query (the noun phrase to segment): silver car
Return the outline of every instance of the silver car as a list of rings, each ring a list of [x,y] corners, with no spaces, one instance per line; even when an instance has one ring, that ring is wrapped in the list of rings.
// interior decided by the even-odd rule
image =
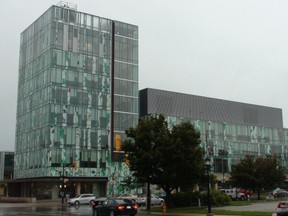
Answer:
[[[165,199],[163,199],[158,196],[154,194],[151,194],[151,205],[163,205],[165,201],[163,200]],[[140,206],[145,206],[147,202],[147,198],[146,196],[148,195],[144,194],[140,196],[136,199],[136,203]]]
[[[272,216],[287,216],[288,214],[288,202],[286,201],[280,201],[277,206],[276,210],[277,211],[273,213]]]
[[[92,203],[90,202],[96,199],[95,195],[93,194],[81,194],[73,198],[68,199],[67,203],[68,202],[71,205],[88,204]]]

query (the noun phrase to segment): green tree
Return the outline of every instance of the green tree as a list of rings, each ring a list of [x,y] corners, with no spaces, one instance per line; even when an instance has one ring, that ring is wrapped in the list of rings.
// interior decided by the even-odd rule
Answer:
[[[125,188],[130,189],[134,189],[138,187],[139,185],[136,179],[137,178],[135,178],[131,176],[126,176],[128,177],[125,177],[123,181],[121,181],[122,186]]]
[[[260,200],[260,191],[263,189],[271,189],[283,184],[286,178],[285,172],[285,168],[279,164],[275,156],[267,156],[264,158],[262,157],[246,156],[246,158],[241,160],[239,164],[232,166],[231,176],[231,180],[233,185],[247,189],[249,189],[257,192],[258,200]]]
[[[168,124],[163,115],[151,116],[140,119],[136,127],[126,130],[127,139],[123,143],[123,149],[127,155],[130,169],[135,177],[141,181],[146,183],[159,185],[166,193],[166,197],[169,205],[170,196],[172,191],[191,186],[197,183],[203,174],[204,170],[203,151],[200,147],[200,135],[191,123],[187,122],[176,125],[169,129]]]

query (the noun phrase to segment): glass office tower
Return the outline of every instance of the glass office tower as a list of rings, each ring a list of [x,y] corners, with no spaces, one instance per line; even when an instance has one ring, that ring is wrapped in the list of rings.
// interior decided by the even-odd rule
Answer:
[[[21,34],[19,69],[17,117],[14,175],[15,182],[21,182],[21,196],[32,196],[54,198],[59,196],[59,191],[74,195],[86,192],[93,193],[97,196],[124,192],[120,182],[130,173],[123,160],[123,153],[116,150],[116,140],[123,140],[125,136],[125,129],[136,126],[138,119],[138,27],[133,25],[79,12],[75,4],[61,3],[51,7]]]

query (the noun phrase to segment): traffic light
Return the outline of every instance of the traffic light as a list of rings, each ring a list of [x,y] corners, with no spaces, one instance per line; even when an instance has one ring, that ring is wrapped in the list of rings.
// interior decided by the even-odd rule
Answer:
[[[77,161],[75,159],[73,162],[73,166],[74,170],[77,170],[78,166],[77,165]]]

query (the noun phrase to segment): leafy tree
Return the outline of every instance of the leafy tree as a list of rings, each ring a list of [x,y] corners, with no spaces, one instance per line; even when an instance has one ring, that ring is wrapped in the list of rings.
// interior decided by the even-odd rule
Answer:
[[[138,187],[139,185],[136,179],[131,176],[127,176],[122,182],[121,180],[121,184],[122,184],[124,188],[134,189]]]
[[[286,178],[285,172],[285,168],[280,165],[277,160],[276,156],[267,156],[264,158],[260,157],[246,156],[246,158],[241,160],[239,164],[232,166],[231,179],[232,182],[235,186],[256,191],[258,196],[258,200],[260,200],[260,191],[265,188],[270,190],[271,189],[282,184]]]
[[[166,197],[169,205],[170,196],[172,191],[181,188],[187,187],[197,183],[203,174],[204,170],[203,151],[200,147],[200,135],[191,123],[187,122],[175,125],[170,130],[163,114],[158,116],[151,116],[140,119],[136,127],[126,130],[127,139],[123,143],[123,149],[127,155],[130,169],[135,177],[141,181],[146,183],[159,185],[166,193]]]

